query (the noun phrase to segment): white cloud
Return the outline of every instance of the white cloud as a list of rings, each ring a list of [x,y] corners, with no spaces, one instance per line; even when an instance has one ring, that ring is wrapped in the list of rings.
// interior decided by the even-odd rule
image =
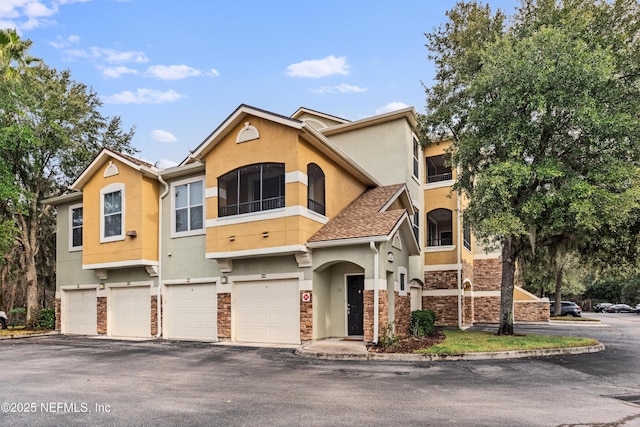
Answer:
[[[156,167],[160,169],[167,169],[173,167],[178,166],[178,163],[174,162],[175,161],[164,159],[159,159],[155,164]]]
[[[171,133],[163,130],[155,130],[151,132],[151,137],[154,141],[163,142],[175,142],[179,140]]]
[[[352,93],[365,92],[369,89],[356,86],[344,84],[341,84],[336,86],[324,86],[312,91],[320,94],[331,93]]]
[[[127,74],[138,74],[138,71],[124,66],[118,66],[116,67],[107,67],[102,69],[102,73],[104,77],[111,78],[119,78]]]
[[[311,78],[318,78],[325,77],[337,74],[344,75],[349,75],[349,68],[346,57],[337,57],[330,55],[325,58],[316,60],[307,60],[287,66],[287,75],[293,77],[298,77],[302,78],[306,77]]]
[[[168,66],[164,65],[155,65],[149,67],[145,73],[145,77],[151,77],[163,80],[180,80],[185,78],[198,76],[202,74],[202,71],[183,65],[172,65]]]
[[[163,92],[158,90],[141,88],[136,90],[135,92],[129,91],[125,91],[105,97],[103,102],[113,104],[160,104],[170,102],[174,102],[186,96],[178,93],[171,89]]]
[[[19,31],[29,29],[41,27],[52,21],[46,19],[58,13],[58,3],[54,2],[48,7],[45,2],[37,0],[0,0],[0,15],[3,19],[0,23],[0,27],[5,28],[15,28]]]
[[[148,62],[148,58],[143,52],[135,51],[118,51],[114,49],[109,48],[105,48],[91,47],[90,49],[91,53],[94,58],[100,58],[110,63],[118,63],[133,62],[137,63]]]
[[[386,105],[376,110],[376,114],[382,114],[398,110],[409,107],[410,106],[406,104],[401,102],[391,102]]]
[[[67,47],[71,45],[78,44],[80,40],[80,37],[76,35],[72,35],[64,39],[60,36],[56,37],[56,41],[50,42],[48,43],[52,46],[57,49],[62,49]]]
[[[215,69],[211,68],[207,74],[211,77],[219,77],[220,75],[219,71]]]

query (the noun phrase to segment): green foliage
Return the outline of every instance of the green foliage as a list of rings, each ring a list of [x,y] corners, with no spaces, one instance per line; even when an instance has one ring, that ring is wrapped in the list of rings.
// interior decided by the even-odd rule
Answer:
[[[412,336],[417,337],[423,337],[432,333],[436,330],[435,321],[436,323],[436,313],[432,310],[416,310],[411,313],[410,330]]]
[[[9,326],[13,327],[20,326],[26,326],[26,309],[22,307],[16,307],[9,311],[7,314],[9,318]]]
[[[55,310],[52,308],[44,308],[39,312],[38,321],[38,329],[42,329],[51,330],[55,329]]]
[[[445,139],[452,140],[451,159],[459,171],[455,188],[469,199],[469,204],[463,214],[479,241],[489,245],[498,240],[503,248],[503,267],[511,269],[513,260],[522,256],[527,247],[548,247],[550,272],[561,285],[566,254],[575,252],[587,258],[617,262],[634,262],[637,256],[640,225],[640,77],[640,3],[630,0],[604,2],[593,0],[524,0],[506,28],[504,15],[474,1],[461,1],[448,13],[449,23],[427,35],[427,47],[436,65],[436,83],[427,90],[427,112],[421,119],[422,139],[428,144]],[[505,274],[502,283],[503,297],[512,299],[511,274]],[[501,329],[510,316],[501,312]],[[505,299],[501,306],[505,310],[512,305]]]
[[[608,275],[596,280],[586,288],[583,296],[597,301],[616,303],[625,303],[630,305],[634,305],[640,302],[640,272],[636,270],[633,271],[621,272],[617,275]]]
[[[380,336],[379,338],[378,345],[387,350],[392,350],[396,349],[399,345],[400,337],[393,332],[393,323],[387,323],[380,332]]]

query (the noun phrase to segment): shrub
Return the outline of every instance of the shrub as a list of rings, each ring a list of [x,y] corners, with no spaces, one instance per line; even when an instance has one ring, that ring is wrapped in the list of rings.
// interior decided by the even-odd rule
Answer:
[[[52,308],[45,308],[40,310],[38,318],[38,329],[44,329],[51,330],[55,329],[55,310]]]
[[[436,318],[436,313],[432,310],[416,310],[411,313],[410,333],[416,337],[422,337],[430,334],[436,330],[435,324]]]
[[[9,326],[13,327],[20,326],[26,326],[26,309],[22,307],[16,307],[9,311],[7,314],[9,318]]]

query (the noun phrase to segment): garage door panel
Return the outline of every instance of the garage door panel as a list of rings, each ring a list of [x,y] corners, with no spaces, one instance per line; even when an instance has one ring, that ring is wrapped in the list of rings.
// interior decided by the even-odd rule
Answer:
[[[64,291],[62,314],[63,331],[68,334],[93,335],[97,335],[97,295],[95,289],[78,290]]]
[[[150,337],[151,319],[150,320],[151,312],[150,287],[147,286],[143,287],[111,288],[111,295],[110,311],[111,325],[110,335],[120,337]]]
[[[299,344],[300,340],[299,299],[299,290],[298,282],[294,280],[253,282],[237,283],[234,288],[235,302],[235,341]]]
[[[164,304],[165,316],[165,334],[168,339],[178,339],[212,341],[217,341],[217,292],[214,284],[196,284],[194,285],[170,285],[165,288],[166,299]]]

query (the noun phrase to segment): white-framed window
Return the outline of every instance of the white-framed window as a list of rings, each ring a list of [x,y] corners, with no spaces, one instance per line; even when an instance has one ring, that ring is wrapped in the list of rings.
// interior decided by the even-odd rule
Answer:
[[[398,274],[399,290],[401,294],[405,295],[408,289],[407,280],[407,278],[408,272],[406,267],[401,266],[399,267],[398,268]]]
[[[101,230],[100,239],[101,243],[124,240],[125,236],[125,186],[121,183],[113,183],[101,189],[100,194]]]
[[[69,251],[77,251],[82,250],[83,240],[83,204],[75,204],[69,206]]]
[[[412,149],[413,153],[413,159],[412,170],[413,176],[417,179],[419,179],[419,154],[420,150],[419,144],[420,146],[418,139],[414,135],[413,140],[413,145]]]
[[[204,177],[200,176],[174,182],[171,185],[172,204],[171,237],[178,237],[204,234],[205,205],[204,204]]]

